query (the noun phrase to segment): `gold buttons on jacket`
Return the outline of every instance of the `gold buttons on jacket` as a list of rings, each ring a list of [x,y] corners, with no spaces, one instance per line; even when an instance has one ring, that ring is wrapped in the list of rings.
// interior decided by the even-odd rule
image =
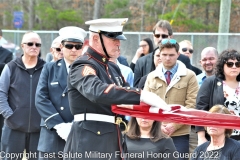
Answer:
[[[64,110],[64,107],[60,107],[61,110]]]
[[[100,135],[100,131],[98,131],[97,134]]]
[[[65,97],[65,94],[62,94],[62,97]]]

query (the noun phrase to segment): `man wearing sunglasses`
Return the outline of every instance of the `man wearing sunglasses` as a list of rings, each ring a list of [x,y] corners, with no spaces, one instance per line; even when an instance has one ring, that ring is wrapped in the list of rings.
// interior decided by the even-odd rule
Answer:
[[[148,54],[148,55],[141,57],[138,59],[135,65],[134,74],[134,87],[137,87],[140,80],[144,75],[146,75],[152,71],[155,70],[155,65],[153,60],[154,58],[154,53],[158,48],[159,47],[155,48],[153,52]],[[155,46],[157,46],[162,43],[160,42],[164,39],[171,38],[173,35],[173,31],[171,26],[169,22],[165,20],[160,20],[153,28],[153,37]],[[178,56],[178,60],[182,61],[186,66],[189,69],[191,69],[191,66],[189,58],[183,55],[179,55],[181,56]]]
[[[27,156],[33,153],[35,154],[26,158],[31,159],[38,159],[37,148],[40,132],[40,116],[36,108],[35,103],[35,94],[41,71],[45,63],[39,56],[41,45],[41,39],[39,35],[35,32],[29,31],[23,35],[21,46],[23,51],[23,55],[13,60],[6,64],[3,70],[2,74],[0,78],[0,95],[1,99],[0,104],[0,111],[5,119],[5,123],[3,127],[1,149],[1,151],[5,153],[5,155],[12,153],[23,153],[24,149],[26,149]],[[2,159],[7,159],[7,157],[2,157]],[[23,159],[22,155],[19,159]]]
[[[192,44],[191,42],[187,40],[182,40],[184,41],[179,42],[180,47],[179,52],[184,55],[188,57],[189,57],[190,61],[192,59],[192,55],[194,51],[193,48]],[[202,72],[200,69],[192,65],[191,66],[191,70],[197,75],[201,74]]]
[[[63,159],[96,159],[101,158],[101,155],[105,156],[104,159],[121,160],[122,146],[122,140],[121,131],[118,125],[121,120],[117,121],[115,115],[111,110],[111,104],[138,104],[142,101],[148,100],[155,95],[154,102],[154,106],[164,109],[161,105],[162,100],[156,95],[152,93],[142,91],[137,88],[131,88],[125,81],[118,66],[114,63],[109,61],[110,59],[117,59],[120,53],[120,40],[126,40],[126,38],[122,32],[124,24],[127,22],[128,18],[117,18],[115,19],[98,19],[85,22],[85,24],[90,25],[89,30],[89,46],[86,52],[72,64],[68,79],[68,91],[70,107],[71,111],[74,116],[74,121],[64,149],[64,153],[79,153],[74,158],[66,157]]]
[[[149,73],[144,87],[144,90],[153,92],[157,94],[168,104],[179,104],[187,108],[195,108],[196,97],[198,90],[198,85],[196,77],[193,71],[187,69],[185,65],[181,61],[177,60],[180,54],[179,51],[179,44],[173,39],[163,39],[159,45],[160,55],[162,61],[153,72]],[[161,129],[163,133],[164,133],[172,138],[178,153],[182,155],[181,157],[178,157],[178,160],[188,160],[189,150],[189,136],[190,126],[182,124],[167,122],[163,122]]]
[[[46,62],[54,62],[58,60],[63,58],[63,54],[61,48],[60,49],[61,41],[61,37],[59,36],[57,37],[53,40],[53,41],[51,45],[50,51],[46,56]]]
[[[64,27],[59,30],[59,36],[56,42],[57,46],[54,46],[54,42],[52,49],[59,49],[63,54],[63,58],[58,60],[55,62],[51,62],[46,64],[43,69],[40,78],[37,88],[36,101],[36,106],[39,113],[42,119],[41,124],[41,130],[40,137],[38,145],[38,149],[40,157],[39,160],[48,159],[50,158],[45,155],[52,155],[54,152],[54,159],[62,159],[61,155],[58,155],[63,152],[63,151],[68,134],[69,134],[73,118],[73,116],[70,111],[68,98],[67,79],[68,74],[69,70],[69,66],[81,55],[82,47],[85,38],[87,34],[84,29],[72,26]]]

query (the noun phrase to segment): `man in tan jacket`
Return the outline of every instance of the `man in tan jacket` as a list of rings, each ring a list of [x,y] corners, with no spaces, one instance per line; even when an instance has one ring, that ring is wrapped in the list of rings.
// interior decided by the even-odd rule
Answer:
[[[188,108],[195,108],[196,97],[198,90],[198,84],[195,73],[187,68],[182,62],[177,60],[178,56],[180,55],[179,50],[179,44],[173,39],[163,39],[159,45],[160,54],[162,62],[157,68],[148,75],[147,80],[145,84],[144,90],[152,92],[156,94],[162,98],[168,104],[179,104]],[[173,140],[177,150],[176,156],[178,156],[179,160],[187,160],[189,157],[189,140],[190,126],[176,123],[163,122],[162,127],[162,131],[166,134],[170,136]]]

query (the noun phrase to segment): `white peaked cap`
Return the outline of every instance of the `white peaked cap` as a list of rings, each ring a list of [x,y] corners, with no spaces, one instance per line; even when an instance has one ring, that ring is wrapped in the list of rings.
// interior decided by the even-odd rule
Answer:
[[[99,19],[87,21],[86,20],[85,24],[90,25],[89,30],[95,32],[99,32],[100,29],[100,31],[111,32],[122,32],[123,28],[123,27],[128,20],[128,18],[116,18],[112,19],[108,18],[110,19],[104,18],[106,19]]]
[[[66,26],[68,27],[64,27],[59,30],[59,34],[62,39],[62,41],[80,42],[84,43],[82,42],[84,42],[84,38],[87,36],[87,32],[81,28],[73,26]]]

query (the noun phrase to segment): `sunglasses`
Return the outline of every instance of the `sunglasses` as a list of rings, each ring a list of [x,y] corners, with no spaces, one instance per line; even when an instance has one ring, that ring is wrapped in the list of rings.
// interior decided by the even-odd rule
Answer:
[[[236,68],[237,67],[238,68],[240,68],[240,61],[237,62],[233,63],[235,62],[226,62],[226,64],[228,68],[232,68],[235,63]]]
[[[191,53],[192,54],[193,53],[193,49],[182,48],[182,51],[185,52],[188,50],[190,54]]]
[[[41,47],[41,44],[39,43],[27,42],[29,43],[22,43],[25,44],[28,46],[33,46],[35,44],[36,47]]]
[[[59,52],[61,51],[61,48],[55,48],[56,51]]]
[[[162,45],[169,43],[172,44],[176,44],[178,42],[174,39],[163,39],[161,42]]]
[[[64,44],[64,47],[68,49],[73,49],[74,46],[76,50],[78,50],[82,48],[83,44],[75,44],[77,45],[69,44]]]
[[[157,38],[160,38],[160,35],[163,39],[168,38],[169,35],[163,34],[155,34],[153,35]]]
[[[115,38],[120,35],[122,35],[122,32],[110,32],[100,31],[101,33],[110,38]]]

